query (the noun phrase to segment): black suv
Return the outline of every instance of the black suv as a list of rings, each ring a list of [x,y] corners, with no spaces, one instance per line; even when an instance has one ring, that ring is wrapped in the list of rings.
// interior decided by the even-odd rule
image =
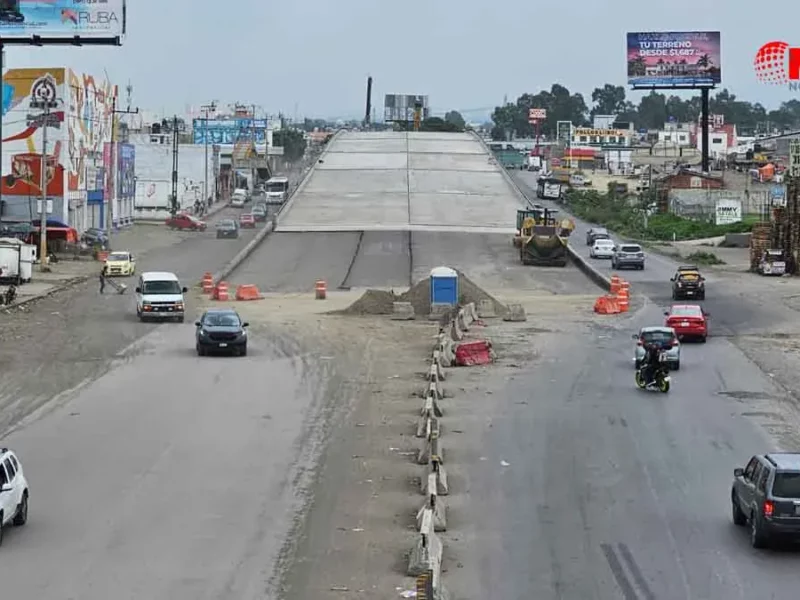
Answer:
[[[773,537],[780,536],[800,537],[800,453],[771,453],[752,457],[744,469],[740,468],[735,469],[731,495],[733,522],[741,527],[749,523],[751,543],[754,548],[764,548],[769,544]]]
[[[679,266],[675,275],[671,278],[672,286],[672,300],[690,299],[705,300],[705,278],[701,275],[697,266],[691,265]]]

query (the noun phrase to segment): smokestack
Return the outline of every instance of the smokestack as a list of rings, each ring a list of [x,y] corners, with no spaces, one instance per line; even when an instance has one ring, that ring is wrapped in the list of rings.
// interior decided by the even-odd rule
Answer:
[[[373,80],[371,76],[369,76],[367,82],[366,108],[365,117],[365,126],[370,126],[371,122],[372,104],[371,100],[372,92],[372,84]]]

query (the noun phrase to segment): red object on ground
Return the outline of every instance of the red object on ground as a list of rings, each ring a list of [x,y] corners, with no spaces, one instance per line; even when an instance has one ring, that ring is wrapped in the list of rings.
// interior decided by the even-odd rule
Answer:
[[[491,343],[485,340],[472,341],[461,343],[456,347],[455,354],[455,361],[458,366],[469,366],[490,364],[493,358],[491,348]]]

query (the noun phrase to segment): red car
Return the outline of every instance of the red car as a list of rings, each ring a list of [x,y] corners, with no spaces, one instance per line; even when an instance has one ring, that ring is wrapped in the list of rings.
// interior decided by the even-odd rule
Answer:
[[[256,224],[255,215],[247,213],[241,213],[239,219],[239,223],[241,228],[255,228]]]
[[[207,228],[207,224],[191,215],[181,213],[166,219],[165,224],[171,229],[187,230],[198,231],[205,231]]]
[[[671,306],[670,310],[664,313],[666,317],[665,325],[674,329],[679,339],[690,338],[698,339],[701,342],[705,342],[709,333],[708,320],[711,316],[704,311],[700,305],[694,304],[677,304]]]

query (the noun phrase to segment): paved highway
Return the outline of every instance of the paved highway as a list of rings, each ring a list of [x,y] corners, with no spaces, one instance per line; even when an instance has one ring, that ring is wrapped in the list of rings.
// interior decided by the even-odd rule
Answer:
[[[1,553],[0,574],[3,598],[107,600],[257,599],[269,594],[268,580],[287,533],[316,439],[324,433],[323,423],[307,421],[326,390],[327,363],[301,360],[281,336],[254,334],[247,358],[199,358],[194,354],[194,325],[162,325],[118,356],[112,371],[81,390],[73,400],[3,440],[20,454],[32,488],[30,520],[25,528],[8,530]]]
[[[785,598],[796,593],[798,555],[791,550],[755,551],[750,547],[747,531],[731,524],[729,498],[733,467],[742,465],[752,453],[772,448],[773,442],[759,423],[766,416],[792,430],[792,441],[797,448],[797,413],[782,404],[783,393],[724,338],[710,339],[709,344],[683,347],[685,368],[675,376],[673,390],[667,395],[639,391],[633,383],[631,330],[660,316],[652,306],[628,322],[612,317],[602,326],[572,326],[567,319],[555,334],[536,338],[540,360],[523,366],[501,386],[493,388],[490,403],[483,389],[456,399],[457,407],[468,407],[471,421],[463,427],[466,447],[456,454],[469,467],[460,484],[469,501],[464,503],[456,491],[458,525],[454,526],[458,560],[466,569],[449,569],[446,578],[455,597],[489,597],[516,600],[539,599],[712,600]]]
[[[797,321],[795,312],[779,303],[766,303],[763,297],[756,297],[745,292],[743,287],[715,278],[711,269],[705,271],[707,292],[706,300],[703,304],[712,317],[711,325],[713,333],[729,335],[763,332],[767,330],[785,331],[786,324]],[[671,279],[679,263],[653,252],[648,252],[644,271],[626,270],[617,273],[631,282],[631,292],[645,295],[663,308],[671,304]],[[613,272],[609,260],[588,259],[590,247],[585,244],[586,232],[591,225],[575,217],[576,229],[571,238],[571,245],[601,271],[609,275]],[[557,203],[535,199],[536,173],[520,172],[513,176],[529,199],[565,213],[565,207]]]

